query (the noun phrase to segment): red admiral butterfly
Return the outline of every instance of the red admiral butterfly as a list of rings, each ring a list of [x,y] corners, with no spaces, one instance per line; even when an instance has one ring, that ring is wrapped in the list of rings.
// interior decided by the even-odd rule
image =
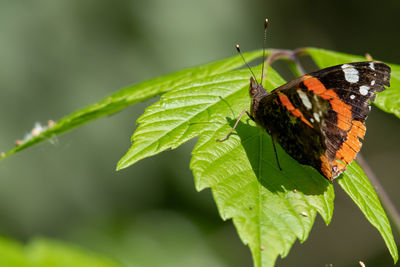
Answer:
[[[337,65],[304,75],[281,86],[269,93],[261,84],[257,82],[251,76],[249,92],[251,99],[250,112],[244,110],[232,130],[222,141],[226,139],[232,132],[240,119],[245,113],[272,136],[273,145],[276,139],[287,153],[299,162],[313,167],[328,179],[332,180],[346,170],[347,165],[354,160],[362,145],[361,141],[364,137],[366,129],[365,121],[370,110],[370,102],[374,100],[377,92],[385,90],[385,86],[390,86],[390,67],[383,63],[375,61],[366,61]],[[264,44],[267,23],[266,19],[264,30]],[[275,156],[276,150],[274,144]]]

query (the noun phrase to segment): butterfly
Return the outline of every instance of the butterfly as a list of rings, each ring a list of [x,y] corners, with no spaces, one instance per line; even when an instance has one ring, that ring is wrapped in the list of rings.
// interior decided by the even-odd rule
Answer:
[[[285,84],[269,92],[251,76],[249,92],[251,98],[250,111],[244,110],[232,130],[222,141],[226,139],[234,129],[242,116],[246,114],[272,137],[275,153],[280,168],[274,141],[277,141],[286,152],[300,163],[312,166],[326,178],[331,181],[345,171],[347,167],[356,157],[361,148],[366,130],[365,121],[371,109],[371,102],[375,100],[376,92],[381,92],[385,90],[385,86],[390,86],[390,78],[391,70],[389,66],[381,62],[375,61],[365,61],[338,65],[326,68],[304,75]]]

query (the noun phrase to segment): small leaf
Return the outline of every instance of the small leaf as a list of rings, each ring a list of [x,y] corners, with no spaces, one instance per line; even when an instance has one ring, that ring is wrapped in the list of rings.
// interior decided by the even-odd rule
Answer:
[[[8,266],[12,267],[16,266],[21,267],[27,267],[31,266],[26,258],[23,245],[15,241],[4,238],[5,237],[0,237],[0,266]]]
[[[400,65],[391,64],[384,62],[389,65],[392,69],[390,82],[391,86],[382,92],[377,94],[376,100],[374,102],[375,105],[384,111],[395,115],[400,119]],[[322,49],[312,48],[305,48],[306,53],[310,55],[320,68],[323,68],[335,65],[352,62],[362,61],[366,61],[366,58],[358,56],[336,52]]]
[[[347,193],[360,209],[370,223],[379,231],[387,246],[396,264],[398,258],[398,251],[388,219],[383,208],[382,207],[378,197],[375,192],[373,187],[364,173],[361,168],[354,163],[351,163],[344,175],[337,179],[338,183],[343,189]]]
[[[173,89],[189,81],[216,74],[221,73],[241,67],[243,64],[242,58],[238,55],[230,58],[199,66],[186,69],[124,88],[96,103],[79,110],[63,118],[50,127],[46,127],[42,128],[38,135],[29,135],[28,139],[5,154],[0,156],[1,160],[15,153],[70,130],[78,126],[86,123],[98,118],[110,115],[119,111],[129,106],[153,97]],[[261,56],[261,50],[244,54],[249,61]]]

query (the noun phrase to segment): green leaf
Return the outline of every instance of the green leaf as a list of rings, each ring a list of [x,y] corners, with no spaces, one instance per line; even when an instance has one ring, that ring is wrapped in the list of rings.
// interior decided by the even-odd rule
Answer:
[[[77,111],[61,119],[53,127],[44,127],[38,136],[31,135],[21,144],[0,157],[1,160],[15,153],[70,130],[78,126],[86,123],[98,118],[113,114],[129,106],[134,104],[156,96],[173,89],[189,81],[216,74],[221,73],[241,67],[243,64],[242,58],[238,55],[230,58],[207,64],[182,70],[157,78],[139,83],[125,88],[109,96],[98,102]],[[249,61],[261,56],[263,51],[257,51],[244,54]]]
[[[222,138],[231,128],[238,113],[249,106],[250,100],[248,93],[249,71],[245,69],[211,76],[184,84],[163,95],[160,101],[150,106],[138,120],[139,125],[132,138],[133,144],[131,148],[118,164],[119,169],[127,167],[142,159],[168,149],[172,149],[193,138],[200,135],[199,141],[194,149],[191,164],[198,191],[210,186],[222,218],[227,219],[232,218],[242,240],[251,247],[255,266],[272,266],[279,255],[286,256],[295,240],[305,241],[314,222],[315,217],[318,211],[327,224],[331,221],[334,194],[332,185],[313,168],[299,164],[279,148],[278,153],[284,171],[278,171],[273,152],[270,137],[253,124],[240,123],[236,131],[237,135],[233,135],[225,142],[217,142],[216,138]],[[283,79],[271,69],[268,75],[267,89],[272,89],[283,83]],[[258,78],[260,73],[256,71]]]
[[[355,163],[352,163],[343,176],[338,181],[341,186],[345,191],[353,200],[361,210],[370,223],[379,231],[396,263],[398,259],[398,251],[393,236],[389,222],[385,213],[373,188],[363,172]],[[400,65],[388,64],[392,69],[391,86],[384,91],[379,93],[374,103],[380,108],[385,111],[393,114],[400,118]],[[322,68],[334,65],[358,61],[364,61],[366,58],[326,50],[313,48],[308,48],[304,50],[310,55],[320,68]]]
[[[384,111],[395,115],[400,119],[400,65],[393,64],[384,62],[392,68],[391,77],[391,86],[384,91],[378,94],[374,103],[378,107]],[[365,61],[367,58],[358,56],[336,52],[322,49],[312,48],[306,48],[305,52],[310,55],[320,68],[323,68],[331,66],[345,63],[361,61]]]
[[[351,198],[360,209],[370,223],[379,231],[387,246],[396,264],[398,258],[398,251],[389,222],[384,210],[381,205],[378,197],[373,187],[364,173],[361,168],[354,163],[351,163],[345,173],[337,179],[338,183]]]
[[[101,267],[122,267],[121,265],[110,259],[104,256],[83,250],[83,249],[67,245],[61,242],[45,239],[36,239],[24,246],[14,241],[3,238],[0,238],[0,266],[15,267],[42,267],[50,266],[55,267],[71,267],[69,266],[80,267],[94,266]]]

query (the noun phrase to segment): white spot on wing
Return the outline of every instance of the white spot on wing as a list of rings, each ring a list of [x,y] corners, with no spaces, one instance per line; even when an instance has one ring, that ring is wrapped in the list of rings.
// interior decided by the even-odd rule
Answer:
[[[314,119],[312,118],[310,118],[311,123],[314,123]]]
[[[369,68],[373,70],[375,70],[374,63],[372,62],[369,63]]]
[[[350,99],[355,99],[355,95],[350,95]]]
[[[341,67],[344,73],[346,81],[350,82],[351,83],[355,83],[359,81],[359,77],[357,69],[355,69],[352,65],[348,64],[343,64]]]
[[[365,96],[366,95],[367,95],[370,88],[368,86],[362,85],[364,86],[360,86],[359,93],[360,91],[360,94]]]
[[[319,122],[320,122],[320,118],[318,114],[319,113],[314,112],[313,115],[316,121]]]
[[[375,80],[372,80],[371,82],[371,86],[375,85]]]
[[[302,102],[307,109],[311,109],[312,108],[312,104],[308,98],[308,96],[301,90],[297,90],[299,96]]]

